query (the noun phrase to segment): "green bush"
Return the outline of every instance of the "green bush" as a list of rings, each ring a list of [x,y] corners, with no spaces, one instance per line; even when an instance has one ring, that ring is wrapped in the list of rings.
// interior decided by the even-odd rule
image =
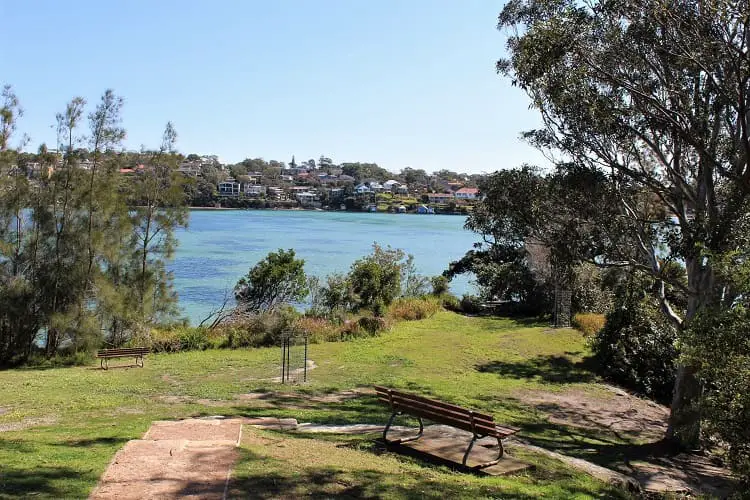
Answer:
[[[455,312],[459,313],[462,312],[461,307],[461,301],[455,296],[449,293],[441,295],[440,298],[442,303],[442,307],[449,311]]]
[[[441,296],[447,294],[449,291],[449,280],[447,277],[440,275],[434,276],[430,279],[432,287],[432,294],[436,296]]]
[[[606,378],[654,398],[665,402],[669,400],[674,384],[677,352],[674,344],[677,334],[676,328],[669,322],[662,313],[657,302],[636,285],[628,290],[624,296],[618,296],[613,310],[607,315],[605,325],[592,339],[592,349],[599,370]]]
[[[371,336],[377,335],[379,333],[388,329],[390,325],[386,319],[382,317],[376,317],[364,316],[359,319],[357,323],[360,329],[365,332]]]
[[[585,263],[577,266],[574,270],[573,275],[573,282],[571,288],[572,309],[574,312],[607,314],[612,308],[613,300],[612,291],[606,288],[603,282],[603,278],[602,271],[594,265],[589,263]]]
[[[703,418],[703,435],[722,444],[727,451],[728,462],[743,479],[746,485],[750,486],[750,307],[739,305],[729,309],[703,311],[695,318],[684,333],[681,345],[685,362],[698,367],[698,375],[704,388],[701,406]]]
[[[180,346],[180,350],[184,351],[197,350],[205,350],[212,346],[206,330],[201,328],[188,328],[180,331],[178,335],[178,338]]]
[[[461,311],[467,314],[478,314],[482,311],[480,306],[481,302],[479,298],[473,295],[463,295],[460,303]]]

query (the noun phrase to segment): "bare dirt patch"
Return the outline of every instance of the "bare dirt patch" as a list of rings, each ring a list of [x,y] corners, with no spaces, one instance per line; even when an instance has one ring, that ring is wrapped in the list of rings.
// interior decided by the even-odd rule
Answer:
[[[243,402],[252,402],[253,406],[264,408],[307,409],[315,407],[320,404],[341,403],[367,395],[375,394],[373,390],[368,388],[355,388],[355,389],[323,394],[288,393],[270,392],[256,392],[241,394],[235,396],[236,400]]]
[[[700,454],[678,453],[662,441],[666,433],[669,409],[652,401],[637,397],[613,386],[603,386],[604,392],[589,392],[578,389],[570,389],[559,392],[527,391],[516,395],[519,400],[546,415],[550,423],[569,427],[593,430],[612,435],[630,444],[606,444],[598,450],[594,461],[637,480],[644,491],[666,493],[706,494],[723,498],[729,495],[737,485],[729,471],[712,463],[711,458]],[[597,448],[592,443],[581,446]]]
[[[647,441],[660,440],[666,432],[669,409],[654,402],[634,396],[616,387],[604,386],[606,394],[595,394],[578,389],[572,389],[558,392],[529,391],[516,395],[521,402],[532,406],[539,411],[548,415],[548,421],[555,424],[611,432],[621,439],[632,439]]]

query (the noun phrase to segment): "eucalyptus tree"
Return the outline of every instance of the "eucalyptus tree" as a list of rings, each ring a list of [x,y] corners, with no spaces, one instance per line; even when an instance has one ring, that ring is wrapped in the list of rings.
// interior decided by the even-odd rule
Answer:
[[[498,61],[497,70],[526,92],[543,119],[543,128],[524,135],[536,146],[568,162],[604,174],[612,187],[611,205],[616,208],[622,237],[632,245],[611,246],[632,251],[613,253],[602,247],[598,261],[647,270],[657,281],[658,296],[664,316],[682,331],[702,309],[730,304],[736,298],[714,270],[715,257],[738,249],[743,240],[736,222],[746,214],[750,183],[750,7],[747,0],[590,0],[510,0],[499,15],[499,28],[508,33],[508,57]],[[679,366],[668,433],[669,437],[685,445],[695,445],[700,434],[700,387],[694,362]],[[668,301],[667,286],[679,288],[688,296],[687,305],[683,310]],[[663,271],[673,262],[684,263],[687,276],[686,286]]]

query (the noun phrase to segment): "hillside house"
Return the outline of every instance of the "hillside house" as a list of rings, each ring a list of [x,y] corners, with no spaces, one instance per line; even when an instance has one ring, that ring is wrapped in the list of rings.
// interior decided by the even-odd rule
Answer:
[[[218,184],[219,196],[224,197],[238,197],[240,193],[241,189],[241,184],[234,179],[230,178]]]
[[[252,197],[259,197],[266,194],[267,190],[266,186],[264,186],[257,184],[244,184],[242,190],[245,196]]]
[[[454,194],[442,193],[427,193],[429,203],[448,203],[455,200]]]
[[[456,199],[465,200],[476,200],[479,195],[479,189],[475,188],[468,188],[464,187],[455,192]]]

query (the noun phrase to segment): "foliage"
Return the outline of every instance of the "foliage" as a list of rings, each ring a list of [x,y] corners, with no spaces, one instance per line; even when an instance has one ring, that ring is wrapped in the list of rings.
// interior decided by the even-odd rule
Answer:
[[[456,312],[461,312],[461,302],[456,296],[449,293],[446,293],[439,297],[441,301],[443,308],[449,311]]]
[[[596,265],[589,263],[583,263],[573,268],[573,277],[571,289],[572,295],[572,310],[575,312],[605,314],[611,309],[613,300],[611,291],[605,283],[602,271]]]
[[[376,243],[373,247],[372,254],[356,261],[352,264],[348,280],[357,299],[356,308],[369,308],[378,313],[382,312],[383,307],[391,304],[395,298],[401,294],[402,274],[407,266],[406,255],[401,249],[383,248]]]
[[[676,327],[664,317],[660,310],[658,301],[648,291],[648,280],[643,278],[630,280],[618,291],[612,311],[607,315],[605,325],[592,339],[592,348],[598,368],[604,375],[615,382],[662,401],[666,401],[671,395],[674,382],[677,353],[675,346],[677,331]]]
[[[460,301],[460,305],[461,311],[467,314],[479,314],[481,311],[481,306],[480,308],[481,301],[477,296],[465,294]]]
[[[355,305],[357,299],[351,286],[348,276],[340,274],[333,274],[326,277],[325,283],[321,288],[320,293],[322,306],[327,310],[329,315],[334,315],[338,312],[339,313],[351,310]]]
[[[580,331],[588,337],[596,335],[604,328],[606,321],[606,316],[598,313],[578,313],[573,316],[572,325]]]
[[[705,310],[693,320],[683,339],[684,347],[683,355],[688,361],[697,365],[700,379],[703,383],[702,410],[706,415],[704,426],[704,436],[727,446],[729,462],[737,473],[742,476],[746,484],[750,483],[750,309],[743,304],[729,309]]]
[[[302,316],[295,322],[295,329],[304,333],[308,336],[310,343],[332,342],[341,340],[341,325],[335,323],[325,318],[306,316]]]
[[[432,288],[432,295],[439,296],[449,293],[449,286],[450,280],[446,277],[441,275],[432,277],[430,281]]]
[[[424,319],[432,316],[440,310],[441,303],[437,298],[402,298],[398,299],[392,303],[388,310],[388,315],[396,320],[407,320],[407,321]]]
[[[142,176],[125,186],[119,172],[127,155],[116,153],[126,132],[121,126],[122,99],[108,89],[88,116],[89,130],[85,137],[81,130],[86,108],[85,99],[74,97],[57,117],[58,153],[50,153],[43,144],[35,158],[36,170],[31,170],[26,153],[9,147],[20,111],[18,100],[10,89],[5,88],[0,116],[3,146],[0,150],[0,337],[0,365],[23,363],[41,343],[45,355],[50,359],[63,352],[75,355],[92,351],[106,341],[110,345],[121,345],[146,324],[172,320],[175,316],[175,298],[166,264],[174,248],[173,230],[185,224],[184,200],[174,170],[176,133],[170,123],[165,131],[163,147],[158,154],[127,154],[128,161],[137,158],[143,162]]]
[[[271,252],[262,260],[249,270],[248,274],[239,280],[234,290],[238,308],[241,312],[257,313],[269,311],[280,306],[303,300],[308,294],[307,280],[304,270],[304,260],[295,258],[296,254],[293,249],[286,250],[280,249],[276,252]]]
[[[386,318],[377,316],[361,316],[357,322],[358,327],[369,335],[375,335],[390,328],[390,324]]]
[[[718,303],[731,304],[736,298],[715,271],[715,256],[743,248],[748,231],[737,228],[750,200],[750,115],[746,109],[750,88],[750,60],[746,56],[748,22],[746,0],[679,0],[667,2],[600,0],[592,2],[517,0],[508,2],[499,16],[499,28],[507,31],[508,58],[498,62],[498,71],[527,93],[542,116],[543,128],[524,134],[531,143],[553,156],[567,158],[560,170],[581,169],[599,173],[611,194],[608,204],[581,197],[571,234],[577,227],[600,234],[598,238],[579,238],[579,248],[602,263],[611,263],[649,272],[657,282],[656,297],[664,317],[681,331],[700,310]],[[700,389],[695,366],[679,365],[668,435],[682,445],[696,446],[700,432]],[[683,261],[687,276],[687,307],[681,310],[666,297],[665,286],[681,286],[664,275],[664,265]]]

